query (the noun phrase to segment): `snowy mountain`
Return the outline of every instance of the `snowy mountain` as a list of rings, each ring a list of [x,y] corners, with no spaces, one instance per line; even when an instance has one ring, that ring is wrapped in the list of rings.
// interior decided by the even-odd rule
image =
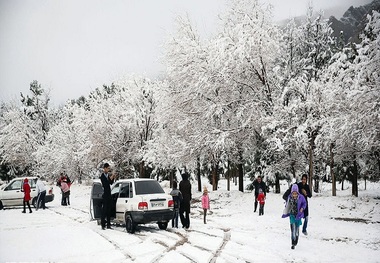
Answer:
[[[343,32],[344,39],[346,43],[351,42],[359,43],[360,41],[359,36],[361,32],[364,28],[367,22],[367,15],[372,13],[372,10],[380,11],[380,0],[375,0],[370,3],[366,5],[355,7],[351,6],[343,15],[339,20],[334,16],[329,17],[329,21],[334,32],[333,34],[335,37],[339,37],[342,30]]]

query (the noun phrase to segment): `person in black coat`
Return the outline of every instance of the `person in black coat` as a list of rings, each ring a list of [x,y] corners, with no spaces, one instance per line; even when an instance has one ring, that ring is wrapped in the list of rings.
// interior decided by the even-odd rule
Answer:
[[[103,172],[100,177],[104,192],[102,197],[103,197],[102,207],[101,214],[101,226],[104,231],[107,223],[107,229],[111,229],[111,223],[110,225],[111,215],[112,200],[111,191],[111,185],[113,184],[115,175],[113,174],[111,175],[109,174],[110,170],[110,165],[106,162],[103,167]]]
[[[190,210],[190,202],[192,198],[191,188],[191,184],[189,180],[188,175],[189,174],[185,173],[183,174],[182,175],[182,179],[179,185],[179,190],[182,194],[183,199],[180,205],[180,218],[183,228],[184,228],[188,229],[190,225],[190,216],[189,218]]]
[[[266,196],[267,189],[266,188],[266,184],[262,181],[262,177],[259,175],[253,182],[252,184],[254,188],[255,192],[254,213],[255,212],[256,212],[258,204],[258,203],[257,199],[260,192],[260,188],[262,190],[265,196]]]
[[[308,197],[311,198],[312,196],[312,194],[309,186],[307,183],[307,175],[305,174],[303,174],[301,180],[302,181],[298,183],[299,192],[305,197],[306,203],[307,204],[306,208],[304,212],[304,219],[302,233],[305,235],[307,235],[307,231],[308,219],[309,212]]]

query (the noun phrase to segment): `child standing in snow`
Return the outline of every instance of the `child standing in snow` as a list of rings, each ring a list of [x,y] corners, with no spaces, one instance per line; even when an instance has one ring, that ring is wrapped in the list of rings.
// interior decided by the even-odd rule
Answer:
[[[204,187],[203,192],[202,199],[201,197],[203,212],[204,210],[204,224],[206,224],[206,220],[207,210],[211,209],[210,208],[210,201],[209,199],[207,187]]]
[[[304,211],[306,207],[306,201],[303,195],[300,194],[298,188],[297,184],[293,184],[291,190],[291,194],[288,196],[285,209],[282,216],[283,218],[288,217],[290,218],[291,238],[292,244],[291,249],[294,249],[298,242],[299,234],[299,227],[302,223],[301,219],[304,215]]]
[[[262,189],[260,187],[259,192],[259,194],[257,198],[257,202],[258,202],[260,206],[259,207],[259,216],[263,215],[264,214],[264,210],[265,200],[266,198],[264,193]]]
[[[177,189],[177,182],[175,181],[173,181],[173,188],[170,194],[172,196],[174,204],[174,212],[172,220],[172,228],[176,227],[177,229],[178,227],[178,221],[180,205],[182,201],[182,196],[181,192]]]

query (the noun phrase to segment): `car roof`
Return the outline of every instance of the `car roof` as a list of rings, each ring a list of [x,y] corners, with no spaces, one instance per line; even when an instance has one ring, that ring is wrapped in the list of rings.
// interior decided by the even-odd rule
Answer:
[[[125,182],[129,182],[133,181],[131,182],[144,181],[156,181],[155,179],[147,178],[131,178],[129,179],[118,179],[118,180],[113,183],[116,183],[121,182],[121,183]],[[99,179],[95,179],[94,178],[93,183],[101,183],[101,180]]]
[[[29,180],[33,179],[37,179],[37,177],[36,176],[30,177],[31,176],[27,176],[25,177],[18,177],[11,179],[14,180],[24,180],[26,178]]]

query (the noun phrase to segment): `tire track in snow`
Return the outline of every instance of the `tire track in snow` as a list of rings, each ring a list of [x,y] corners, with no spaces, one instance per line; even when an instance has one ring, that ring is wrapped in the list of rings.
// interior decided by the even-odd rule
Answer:
[[[218,258],[225,247],[226,245],[229,241],[231,237],[231,234],[230,229],[221,229],[224,231],[224,235],[222,244],[221,245],[214,254],[212,260],[211,258],[210,263],[215,263],[217,259]]]

